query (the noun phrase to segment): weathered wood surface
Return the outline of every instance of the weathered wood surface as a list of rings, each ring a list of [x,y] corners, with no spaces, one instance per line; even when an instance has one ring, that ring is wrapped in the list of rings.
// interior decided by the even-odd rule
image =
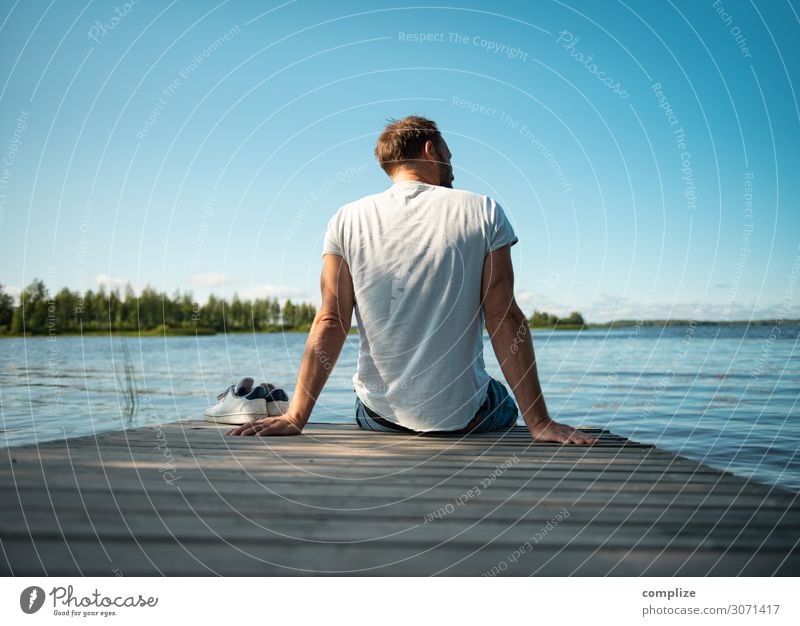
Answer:
[[[602,431],[601,444],[590,449],[531,443],[525,429],[465,438],[420,437],[359,431],[355,426],[311,424],[300,438],[236,438],[224,436],[225,427],[202,422],[182,422],[0,451],[0,529],[3,575],[251,575],[334,574],[399,575],[800,575],[800,504],[796,494],[733,476],[649,446],[636,444]]]

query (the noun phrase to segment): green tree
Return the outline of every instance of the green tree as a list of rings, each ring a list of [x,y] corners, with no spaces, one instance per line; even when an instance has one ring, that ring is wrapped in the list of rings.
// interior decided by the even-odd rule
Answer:
[[[270,323],[274,326],[279,326],[281,321],[281,307],[277,297],[274,297],[270,305]]]
[[[223,301],[211,293],[206,304],[201,307],[200,312],[200,321],[202,326],[218,331],[222,331],[224,327],[223,307],[224,307]]]
[[[297,322],[298,326],[302,326],[310,323],[309,314],[310,309],[308,303],[300,303],[297,318]]]
[[[535,311],[529,321],[531,327],[538,328],[551,328],[558,324],[559,320],[555,315],[551,315],[545,312]]]
[[[4,291],[3,287],[0,283],[0,332],[4,333],[9,331],[11,328],[14,315],[14,300],[12,296]]]
[[[173,321],[182,326],[188,326],[192,323],[192,319],[194,314],[194,302],[191,292],[185,292],[180,298],[176,313],[176,319]]]
[[[77,298],[77,294],[64,287],[56,295],[54,299],[56,326],[59,332],[69,332],[77,330],[77,324],[75,314],[75,307]]]
[[[568,317],[561,320],[561,323],[565,324],[581,326],[585,325],[584,319],[580,313],[576,311],[572,311]]]
[[[252,308],[252,319],[253,327],[257,330],[263,330],[269,326],[269,317],[270,313],[269,308],[269,299],[264,298],[254,300]]]
[[[121,297],[118,288],[116,288],[108,294],[108,318],[111,329],[118,329],[122,327],[123,323],[123,306]]]
[[[80,326],[83,330],[91,330],[95,327],[93,322],[95,306],[95,299],[94,292],[90,289],[84,293],[81,304],[77,308],[77,316]]]
[[[585,321],[582,315],[576,311],[571,312],[569,316],[564,318],[559,318],[558,316],[539,311],[535,311],[529,321],[532,328],[554,328],[558,326],[585,326]]]
[[[32,333],[47,333],[48,301],[48,293],[44,282],[39,279],[34,279],[30,285],[24,289],[20,296],[20,304],[15,311],[12,320],[12,330],[15,334],[25,332]]]
[[[137,328],[140,330],[151,330],[156,328],[164,322],[163,319],[162,302],[163,298],[154,288],[148,285],[143,290],[138,300],[138,307]]]
[[[124,290],[124,298],[121,315],[123,328],[127,330],[132,330],[136,329],[138,321],[138,300],[130,283],[127,283]]]
[[[241,330],[247,327],[246,316],[246,311],[245,307],[237,294],[234,294],[228,313],[226,324],[230,330]]]
[[[297,308],[288,298],[284,304],[282,315],[282,322],[284,327],[290,329],[295,327],[297,323]]]

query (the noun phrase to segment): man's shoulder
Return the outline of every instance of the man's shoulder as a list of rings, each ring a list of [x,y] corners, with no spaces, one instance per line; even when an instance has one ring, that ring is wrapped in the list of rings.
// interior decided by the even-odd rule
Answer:
[[[354,207],[373,204],[381,199],[386,194],[386,190],[382,190],[384,191],[377,192],[360,197],[352,200],[344,204],[341,208],[350,207]]]
[[[459,206],[471,208],[486,208],[496,203],[489,196],[466,190],[430,185],[425,194],[429,201],[455,206]],[[352,216],[362,212],[367,212],[373,208],[391,200],[390,189],[366,195],[341,205],[336,213],[341,216],[348,215]]]
[[[456,213],[465,213],[468,215],[480,215],[485,217],[493,211],[492,207],[497,204],[492,198],[486,195],[462,189],[456,189],[444,187],[438,187],[432,192],[431,199],[432,202],[448,207]]]
[[[488,196],[467,190],[442,187],[438,188],[442,194],[452,200],[467,203],[471,203],[486,204],[490,199]]]
[[[350,201],[340,206],[336,213],[341,214],[360,210],[370,206],[374,206],[386,192],[384,191],[367,195]]]

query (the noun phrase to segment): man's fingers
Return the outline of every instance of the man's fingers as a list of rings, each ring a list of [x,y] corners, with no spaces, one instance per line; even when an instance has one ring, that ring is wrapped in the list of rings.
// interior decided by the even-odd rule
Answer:
[[[268,436],[276,433],[280,431],[281,425],[275,422],[260,424],[258,430],[255,434],[257,436]]]
[[[297,435],[302,431],[295,424],[277,418],[275,421],[263,427],[257,434],[259,436],[284,435]]]
[[[292,435],[300,434],[302,428],[297,426],[294,422],[289,421],[280,417],[269,417],[260,419],[252,423],[228,430],[227,434],[231,435],[250,436]]]
[[[261,436],[266,435],[276,426],[276,418],[263,418],[251,424],[249,435]]]
[[[576,445],[591,445],[597,442],[597,438],[583,433],[576,429],[556,422],[552,422],[548,424],[537,433],[533,435],[533,440],[540,442],[551,442],[560,443],[563,445],[569,444]]]
[[[250,436],[256,434],[262,425],[260,420],[253,422],[229,430],[227,434],[232,435],[246,436]]]

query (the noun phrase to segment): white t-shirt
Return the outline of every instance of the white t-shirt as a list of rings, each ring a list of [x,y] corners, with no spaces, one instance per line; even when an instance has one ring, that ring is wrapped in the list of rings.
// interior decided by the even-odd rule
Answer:
[[[352,274],[355,296],[355,315],[359,330],[360,344],[357,371],[353,378],[356,393],[363,403],[383,418],[416,431],[453,430],[465,427],[485,400],[490,377],[485,370],[482,338],[484,319],[480,293],[484,258],[488,253],[519,241],[501,206],[487,196],[411,181],[403,181],[382,192],[342,206],[328,223],[322,253],[343,256]]]

